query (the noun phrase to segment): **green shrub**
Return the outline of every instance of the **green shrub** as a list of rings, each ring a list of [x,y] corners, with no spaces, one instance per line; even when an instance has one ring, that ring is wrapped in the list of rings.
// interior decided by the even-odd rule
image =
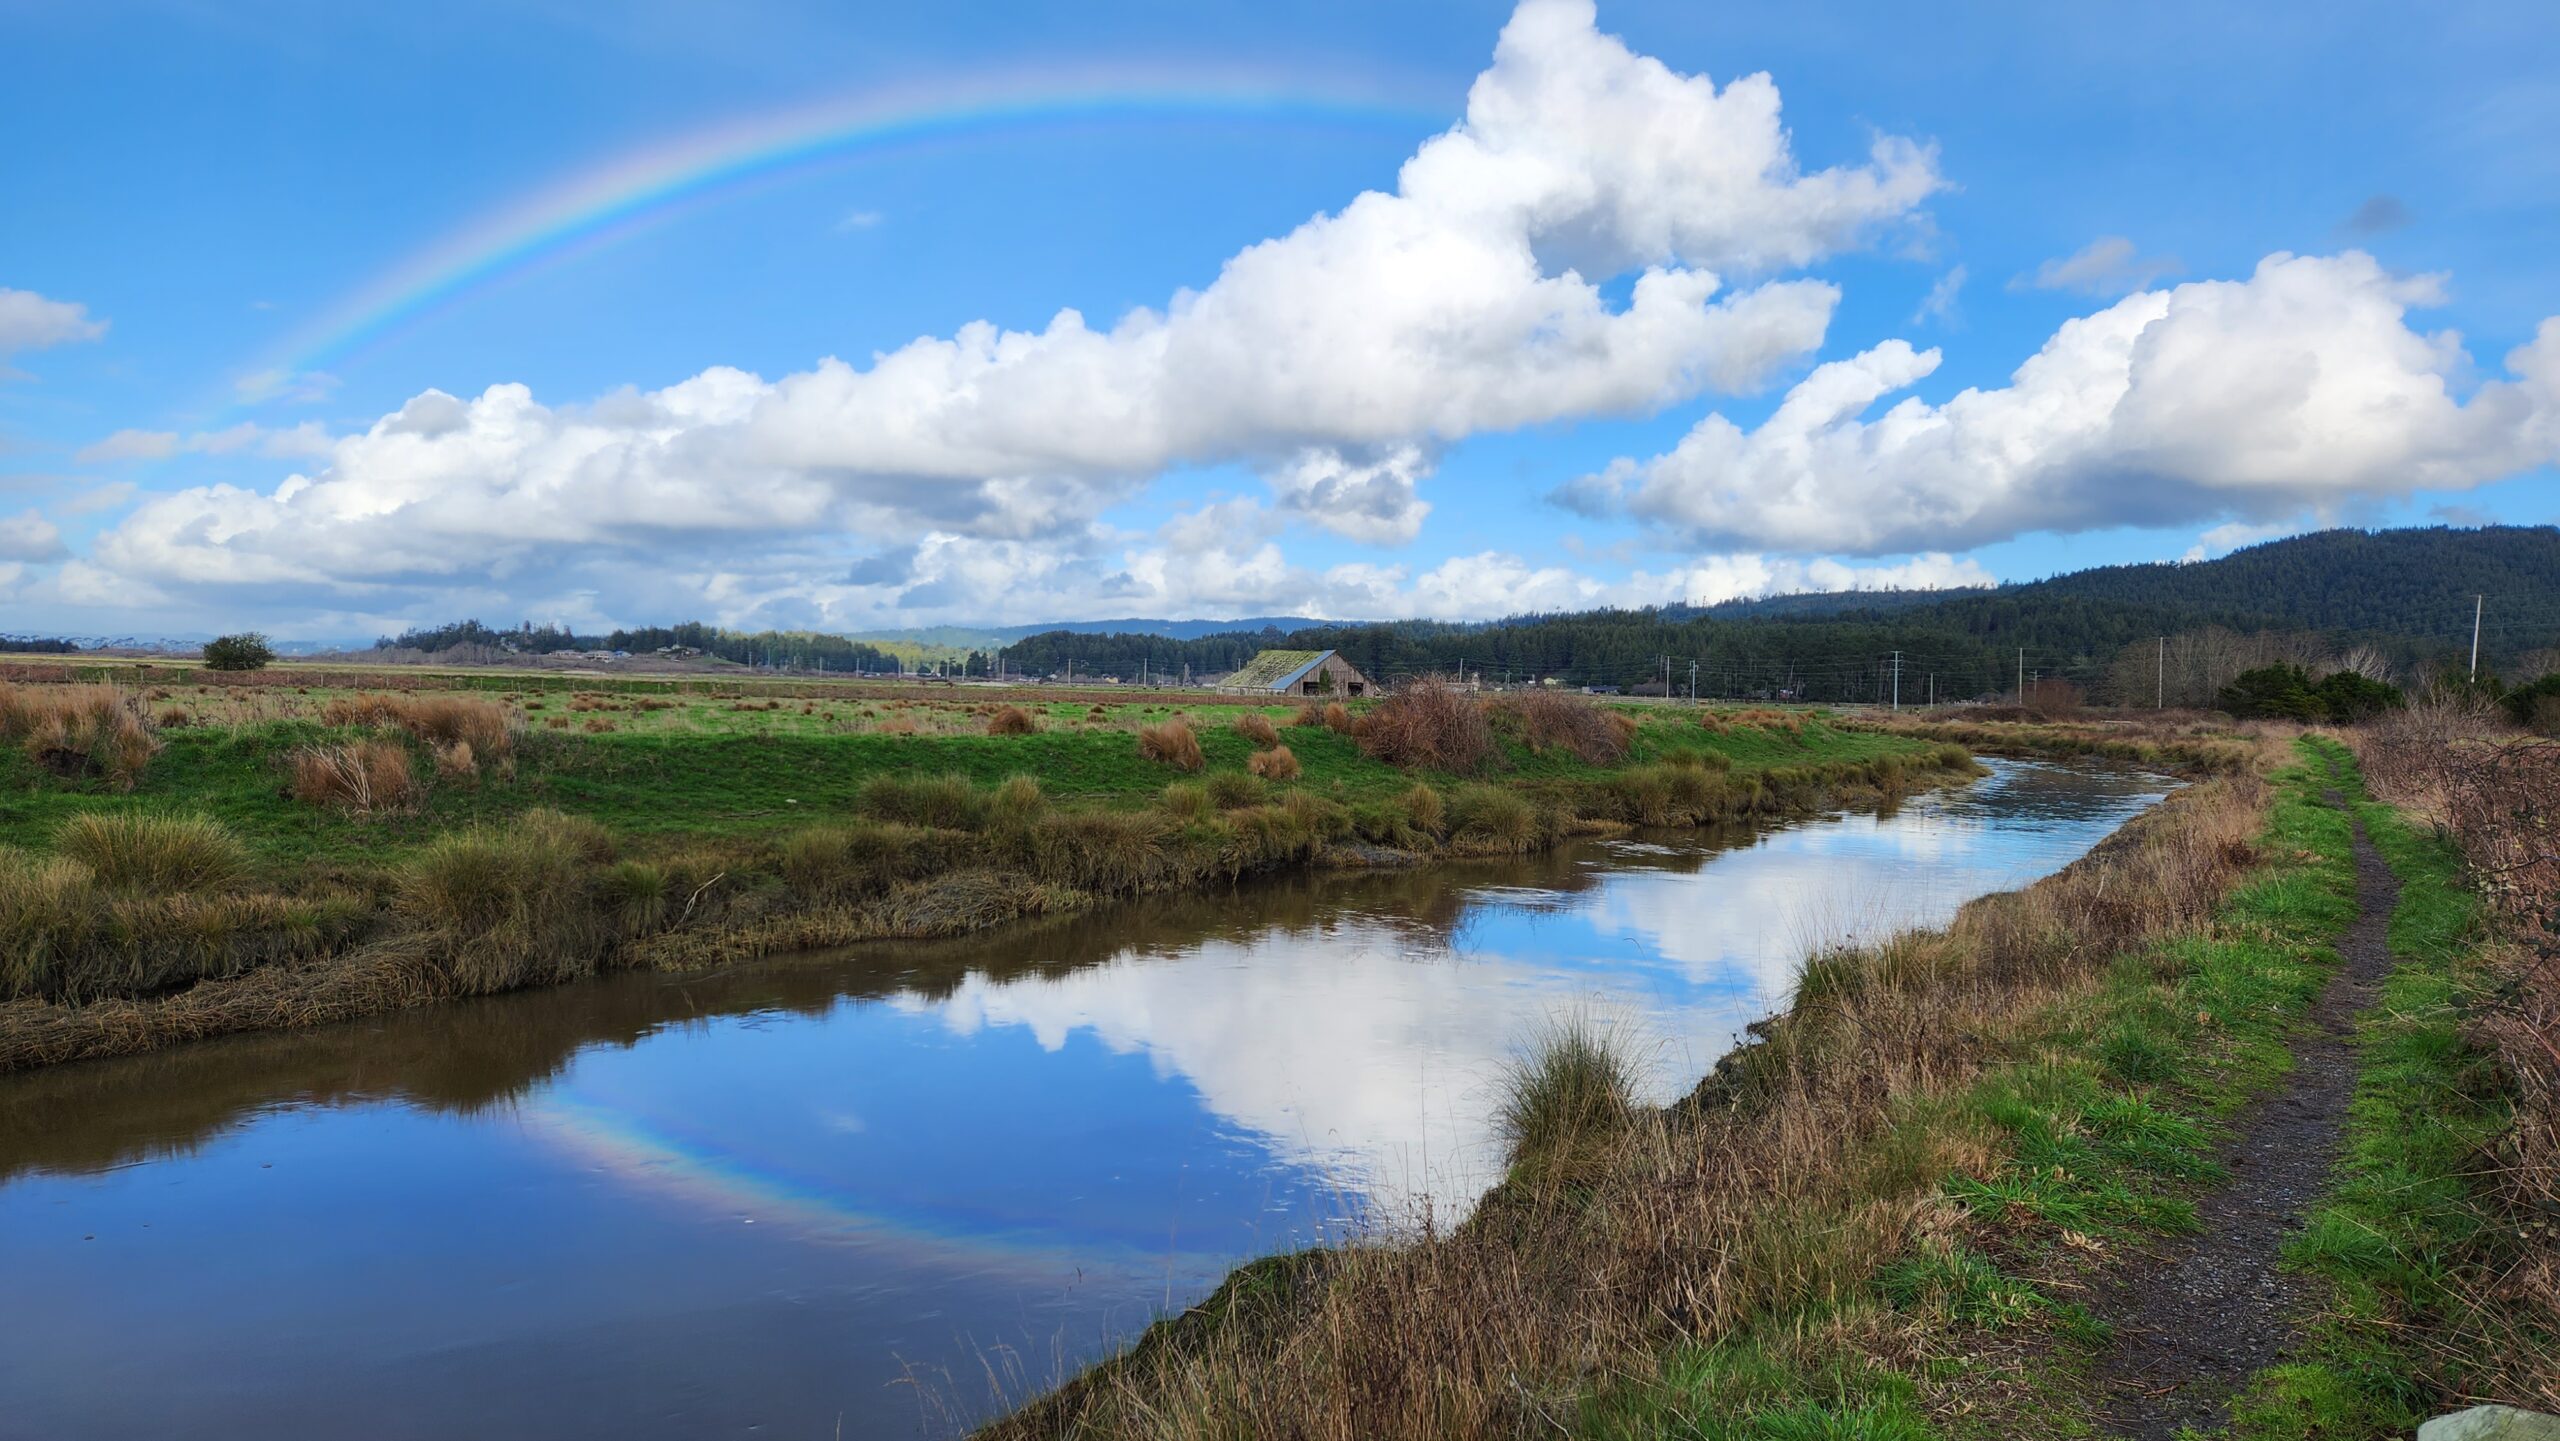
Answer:
[[[266,637],[262,633],[250,632],[219,637],[203,646],[201,654],[204,665],[211,670],[227,672],[244,672],[262,669],[274,660],[274,652]]]

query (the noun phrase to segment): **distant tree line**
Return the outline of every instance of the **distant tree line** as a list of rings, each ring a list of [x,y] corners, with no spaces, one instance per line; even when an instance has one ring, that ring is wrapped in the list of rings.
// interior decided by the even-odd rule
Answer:
[[[460,650],[508,654],[542,655],[570,651],[626,651],[637,655],[680,646],[738,664],[807,671],[878,672],[899,670],[900,662],[892,653],[838,636],[806,631],[737,632],[699,622],[613,630],[602,634],[580,635],[563,626],[524,623],[510,630],[493,629],[475,619],[417,628],[376,641],[376,647],[433,653]]]

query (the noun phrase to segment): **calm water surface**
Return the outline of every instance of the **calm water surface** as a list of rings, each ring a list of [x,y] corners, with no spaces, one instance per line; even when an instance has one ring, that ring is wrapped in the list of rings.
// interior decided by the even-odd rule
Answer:
[[[1463,1214],[1499,1169],[1489,1117],[1501,1068],[1543,1024],[1583,1012],[1643,1036],[1656,1100],[1682,1091],[1786,991],[1795,963],[1814,942],[1945,921],[1964,900],[2050,874],[2164,793],[2156,776],[2004,761],[1971,789],[1761,833],[1586,844],[1531,862],[1310,880],[1132,907],[990,938],[769,964],[708,978],[630,977],[305,1033],[242,1038],[0,1081],[0,1437],[902,1437],[944,1429],[1094,1356],[1162,1310],[1194,1301],[1237,1261],[1369,1224]]]

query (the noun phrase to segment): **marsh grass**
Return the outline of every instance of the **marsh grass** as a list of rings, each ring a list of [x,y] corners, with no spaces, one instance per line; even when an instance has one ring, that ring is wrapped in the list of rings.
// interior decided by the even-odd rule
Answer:
[[[1609,1164],[1612,1152],[1634,1120],[1640,1074],[1638,1064],[1619,1030],[1601,1024],[1584,1014],[1556,1020],[1504,1077],[1496,1110],[1497,1127],[1507,1146],[1513,1176],[1535,1183],[1570,1183],[1583,1180]]]
[[[189,892],[223,887],[239,881],[249,869],[246,850],[227,828],[209,817],[144,812],[80,814],[65,824],[55,840],[57,854],[86,866],[99,885],[112,889],[134,891]]]

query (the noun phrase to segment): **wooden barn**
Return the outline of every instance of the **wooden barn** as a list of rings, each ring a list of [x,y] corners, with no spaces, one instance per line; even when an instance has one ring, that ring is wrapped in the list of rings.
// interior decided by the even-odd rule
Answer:
[[[1370,694],[1373,688],[1367,677],[1333,650],[1264,650],[1217,686],[1222,692],[1300,698],[1348,698]]]

